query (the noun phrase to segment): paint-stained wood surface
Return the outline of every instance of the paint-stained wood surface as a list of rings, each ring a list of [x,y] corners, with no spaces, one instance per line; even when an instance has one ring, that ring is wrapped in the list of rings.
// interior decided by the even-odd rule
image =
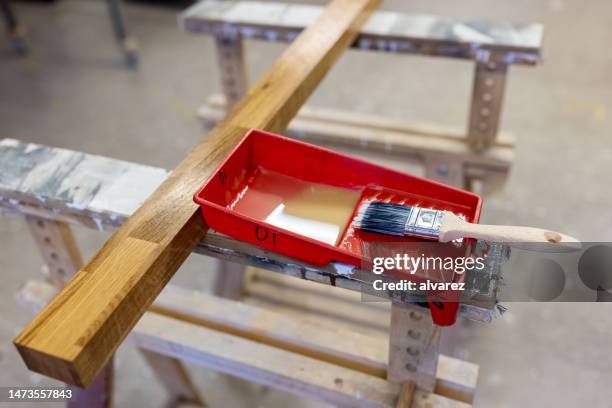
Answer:
[[[249,129],[253,127],[278,132],[283,130],[340,55],[356,38],[357,30],[377,4],[377,0],[334,0],[316,20],[295,40],[230,113],[227,120],[218,126],[192,150],[184,160],[145,202],[53,300],[23,331],[14,341],[27,366],[32,370],[75,385],[88,386],[154,299],[206,233],[207,227],[191,198],[194,192]]]
[[[1,139],[0,144],[0,156],[3,170],[0,174],[0,193],[6,201],[14,198],[12,192],[32,192],[31,203],[38,204],[42,201],[57,208],[57,212],[79,215],[88,214],[107,214],[104,218],[93,218],[93,226],[102,229],[104,224],[120,225],[117,220],[133,213],[144,201],[168,176],[169,172],[163,169],[57,148],[50,149],[40,145],[24,143],[14,139]]]
[[[488,60],[494,53],[508,63],[533,64],[539,62],[543,33],[543,25],[535,23],[510,23],[460,19],[429,15],[407,14],[390,11],[376,11],[363,26],[353,48],[396,53],[435,55],[449,57]],[[322,7],[313,5],[254,1],[233,1],[207,0],[198,3],[184,12],[181,19],[183,28],[187,31],[214,34],[221,33],[237,35],[247,39],[260,39],[273,42],[293,41],[302,30],[313,22],[322,11]]]
[[[0,211],[18,215],[31,215],[53,221],[62,221],[102,230],[113,230],[123,224],[131,214],[128,209],[137,207],[145,199],[149,189],[153,190],[161,183],[160,174],[168,174],[165,170],[68,150],[21,142],[13,139],[0,140]],[[333,265],[321,267],[306,264],[222,235],[210,230],[196,248],[195,252],[279,273],[291,277],[346,289],[360,293],[362,283],[368,283],[375,275],[355,268],[352,274],[340,274]],[[494,306],[498,282],[496,271],[490,271],[484,280],[490,283],[490,287],[483,287],[482,296],[465,300],[460,307],[460,315],[476,321],[489,322],[497,316]],[[255,285],[250,288],[253,298],[258,297],[269,304],[279,296],[269,289]],[[120,176],[114,179],[105,176],[121,168],[122,174],[139,173],[143,189],[135,188],[132,178]],[[299,307],[294,298],[276,299],[276,303],[286,312]],[[76,173],[65,171],[65,162],[57,158],[62,157],[66,162],[81,161]],[[48,175],[33,185],[28,180],[32,180],[32,174]],[[88,194],[83,194],[79,186],[91,186]],[[121,192],[123,200],[117,207],[117,192]],[[304,289],[296,285],[292,293]],[[377,323],[383,321],[375,317]],[[317,301],[310,302],[315,306]]]

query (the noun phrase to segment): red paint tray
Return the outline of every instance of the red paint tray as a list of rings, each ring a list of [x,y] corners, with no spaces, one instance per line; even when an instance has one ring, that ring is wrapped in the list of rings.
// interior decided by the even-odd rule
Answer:
[[[478,195],[422,178],[399,172],[323,148],[259,130],[250,130],[193,198],[201,206],[203,215],[208,225],[217,231],[275,252],[316,265],[324,265],[334,261],[362,266],[362,248],[371,242],[411,241],[407,238],[393,237],[356,230],[349,225],[356,209],[362,202],[375,199],[451,211],[465,216],[467,221],[478,222],[482,202]]]

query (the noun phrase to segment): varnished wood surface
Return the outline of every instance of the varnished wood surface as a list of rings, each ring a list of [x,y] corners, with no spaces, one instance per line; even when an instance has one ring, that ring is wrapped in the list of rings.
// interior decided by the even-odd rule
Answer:
[[[283,130],[345,48],[355,39],[357,30],[377,4],[377,0],[334,0],[308,29],[299,36],[235,107],[228,117],[191,151],[186,158],[102,248],[14,341],[29,369],[69,383],[85,387],[90,383],[147,308],[208,230],[191,197],[219,163],[240,140],[247,130],[254,127],[278,132]]]

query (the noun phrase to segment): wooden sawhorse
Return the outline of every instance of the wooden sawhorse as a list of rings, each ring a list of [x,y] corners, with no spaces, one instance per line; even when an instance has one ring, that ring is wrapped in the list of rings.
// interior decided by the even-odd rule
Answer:
[[[498,23],[476,20],[461,20],[429,15],[418,15],[376,10],[362,29],[352,49],[386,53],[447,57],[474,61],[475,65],[468,121],[465,132],[438,124],[409,123],[377,116],[305,106],[291,123],[286,134],[312,143],[381,153],[421,165],[427,178],[485,194],[499,189],[507,177],[513,159],[514,139],[511,134],[498,132],[509,65],[534,65],[539,62],[543,31],[541,24],[522,24]],[[321,13],[322,7],[303,4],[238,0],[205,0],[191,7],[182,14],[180,22],[184,30],[191,33],[212,35],[217,49],[216,53],[224,96],[214,95],[198,111],[206,130],[214,126],[248,89],[247,67],[243,40],[261,40],[269,42],[290,42]]]
[[[396,303],[390,317],[388,304],[360,302],[360,284],[369,274],[357,271],[350,277],[336,274],[333,267],[317,268],[260,249],[211,231],[195,251],[208,255],[278,272],[265,274],[258,270],[245,285],[245,295],[242,302],[172,286],[165,289],[129,336],[144,352],[147,360],[176,401],[204,405],[182,364],[186,362],[203,366],[298,395],[326,402],[336,406],[385,407],[467,407],[472,402],[479,368],[474,364],[439,354],[435,345],[440,330],[432,325],[428,309]],[[5,139],[0,142],[0,210],[4,213],[25,217],[45,263],[46,280],[28,282],[19,294],[21,301],[38,311],[58,290],[82,262],[69,223],[109,231],[121,225],[139,204],[168,174],[165,170],[87,154]],[[110,400],[109,387],[112,369],[108,367],[87,391],[79,393],[83,406],[107,407]],[[461,306],[460,316],[489,322],[495,315],[494,301],[487,305],[479,301]],[[412,402],[401,405],[399,383],[407,380],[419,389],[405,394]]]

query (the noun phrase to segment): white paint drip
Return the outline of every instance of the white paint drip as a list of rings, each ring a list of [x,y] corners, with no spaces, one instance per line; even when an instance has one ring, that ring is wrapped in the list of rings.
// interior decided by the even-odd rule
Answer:
[[[29,143],[29,144],[26,145],[26,149],[24,151],[25,154],[28,154],[36,150],[44,148],[43,146]]]
[[[104,231],[104,227],[101,219],[97,218],[93,218],[94,223],[95,221],[96,226],[99,231]]]
[[[20,145],[22,143],[17,140],[9,138],[5,138],[5,139],[0,140],[0,146],[3,147],[16,147]]]
[[[67,202],[65,203],[66,207],[74,210],[81,211],[85,210],[87,207],[88,206],[82,203],[77,203],[70,201],[72,202]]]
[[[354,266],[342,263],[336,262],[332,262],[331,264],[334,268],[337,274],[343,276],[351,276],[353,273]]]
[[[464,42],[469,42],[485,44],[493,43],[494,42],[492,38],[467,25],[463,24],[455,24],[452,29],[453,34]]]

